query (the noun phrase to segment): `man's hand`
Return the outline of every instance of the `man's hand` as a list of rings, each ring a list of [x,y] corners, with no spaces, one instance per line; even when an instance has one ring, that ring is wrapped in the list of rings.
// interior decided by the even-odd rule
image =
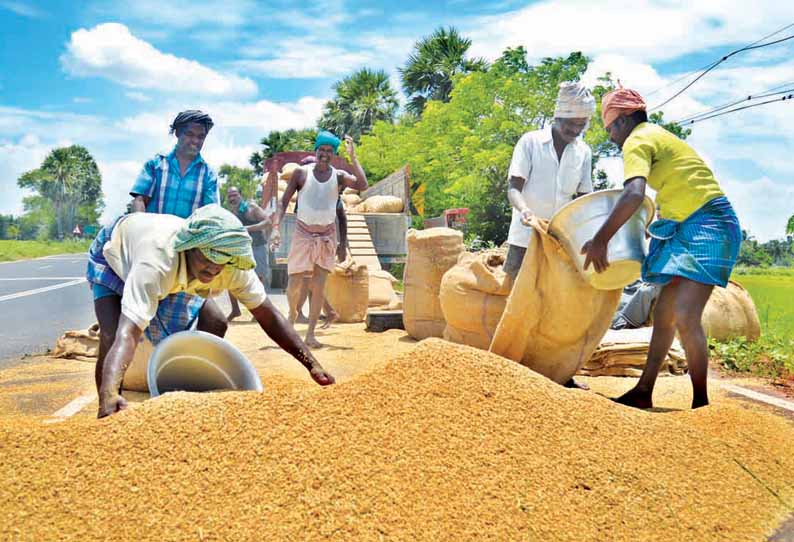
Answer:
[[[103,400],[100,398],[97,418],[100,419],[109,416],[127,408],[129,403],[119,394],[114,394]]]
[[[599,240],[597,237],[586,242],[582,248],[581,254],[586,255],[584,266],[584,270],[587,270],[591,262],[597,273],[602,273],[610,266],[607,257],[607,243]]]
[[[355,157],[355,147],[354,142],[352,136],[346,135],[344,139],[346,151],[349,157],[352,159]]]
[[[534,217],[534,213],[529,209],[524,209],[521,213],[521,223],[526,226],[529,226],[533,217]]]
[[[315,364],[310,371],[311,376],[316,383],[322,386],[330,385],[335,383],[335,378],[325,371],[319,364]]]
[[[347,257],[347,246],[341,243],[337,245],[336,255],[339,262],[340,263],[342,263],[346,261]]]
[[[281,237],[279,229],[274,227],[270,237],[270,248],[271,252],[275,252],[280,245],[281,241]]]
[[[276,174],[280,171],[282,166],[281,161],[281,160],[274,157],[270,161],[270,165],[268,169],[269,174],[270,173],[276,173]]]

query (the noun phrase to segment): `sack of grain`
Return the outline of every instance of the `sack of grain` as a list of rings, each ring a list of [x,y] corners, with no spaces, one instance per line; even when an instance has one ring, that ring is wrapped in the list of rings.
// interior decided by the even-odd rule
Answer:
[[[287,181],[291,178],[293,172],[300,167],[300,165],[291,161],[283,166],[279,175],[280,179]]]
[[[406,331],[413,337],[419,340],[431,337],[442,337],[446,324],[439,300],[439,291],[443,275],[456,264],[460,254],[464,252],[463,237],[462,232],[447,228],[433,228],[426,230],[409,230],[407,234],[407,258],[404,274],[404,284],[403,319]]]
[[[99,347],[99,341],[98,328],[91,327],[85,330],[66,331],[57,341],[51,356],[56,358],[77,359],[75,360],[94,362],[96,361]]]
[[[381,307],[390,305],[395,302],[396,294],[393,286],[399,281],[388,272],[383,270],[374,270],[369,272],[369,307]]]
[[[328,301],[338,314],[340,322],[350,323],[361,322],[365,321],[369,302],[369,272],[365,265],[358,266],[351,259],[341,264],[337,264],[334,271],[328,275],[325,293]]]
[[[342,194],[341,198],[346,207],[351,208],[356,206],[361,203],[361,197],[357,194]]]
[[[557,240],[547,233],[548,222],[534,220],[528,249],[490,347],[492,352],[513,360],[561,384],[567,382],[591,356],[609,327],[623,290],[606,291],[596,290],[583,280],[567,253]]]
[[[703,312],[702,323],[706,335],[717,340],[725,340],[742,336],[749,340],[754,341],[760,337],[760,323],[754,302],[746,290],[738,282],[730,281],[726,288],[715,287]]]
[[[349,195],[354,194],[358,195],[359,193],[359,191],[355,189],[350,187],[346,187],[343,192],[344,195]]]
[[[461,254],[458,263],[443,276],[440,288],[439,300],[446,322],[444,336],[446,340],[487,350],[505,307],[510,290],[510,283],[502,269],[505,258],[505,250],[498,249],[475,254],[469,253]]]
[[[144,334],[142,335],[132,361],[129,366],[124,376],[122,383],[122,389],[141,392],[149,392],[148,385],[147,375],[149,359],[154,349],[154,347]]]
[[[358,212],[369,213],[401,213],[403,210],[403,200],[397,196],[383,195],[376,195],[368,198],[361,203],[358,207]]]

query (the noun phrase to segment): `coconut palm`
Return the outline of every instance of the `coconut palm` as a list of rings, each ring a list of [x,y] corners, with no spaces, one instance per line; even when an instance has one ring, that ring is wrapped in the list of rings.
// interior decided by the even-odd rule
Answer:
[[[319,121],[319,126],[340,136],[349,135],[358,140],[362,134],[369,133],[376,121],[393,122],[399,105],[396,91],[392,88],[386,71],[363,68],[333,85],[337,96],[325,104],[322,116]]]
[[[429,36],[422,39],[415,44],[414,49],[405,66],[399,69],[403,90],[409,100],[406,109],[417,115],[421,114],[428,100],[449,101],[454,75],[486,70],[488,66],[486,61],[480,58],[470,59],[464,58],[471,45],[471,40],[460,35],[454,27],[445,28],[441,27]]]

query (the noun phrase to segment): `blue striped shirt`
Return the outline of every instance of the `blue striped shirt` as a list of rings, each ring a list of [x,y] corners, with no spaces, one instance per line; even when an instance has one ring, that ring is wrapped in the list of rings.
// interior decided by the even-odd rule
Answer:
[[[133,197],[142,195],[150,199],[145,210],[151,213],[170,214],[185,218],[191,215],[195,209],[211,203],[220,203],[217,176],[213,169],[208,166],[199,153],[187,169],[184,176],[180,175],[180,167],[174,150],[166,156],[159,154],[145,164],[130,193]],[[166,183],[162,181],[166,172]]]

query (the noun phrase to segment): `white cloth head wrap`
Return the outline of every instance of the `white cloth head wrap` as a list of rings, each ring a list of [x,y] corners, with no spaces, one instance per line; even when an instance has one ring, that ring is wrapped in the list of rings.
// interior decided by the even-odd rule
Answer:
[[[555,118],[589,118],[594,114],[596,107],[594,98],[588,89],[580,83],[576,82],[562,82],[560,86],[554,114]]]

